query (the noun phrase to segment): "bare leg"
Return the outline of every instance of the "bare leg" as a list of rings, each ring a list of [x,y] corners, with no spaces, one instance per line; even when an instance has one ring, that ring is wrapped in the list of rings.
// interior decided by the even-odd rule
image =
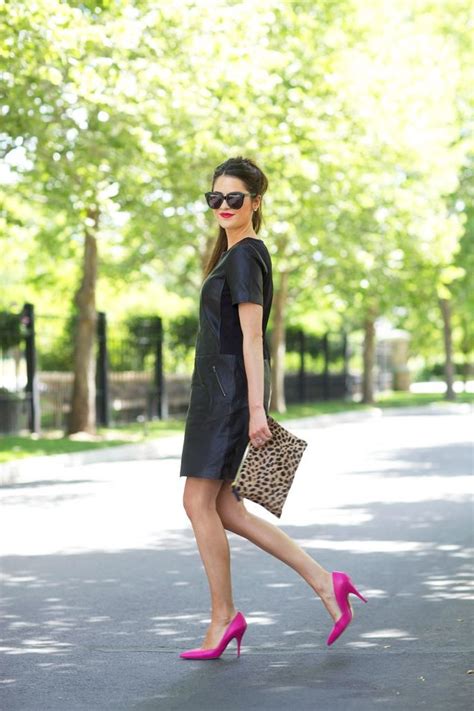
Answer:
[[[335,621],[342,615],[334,595],[331,573],[321,566],[305,551],[283,531],[275,525],[247,511],[242,501],[238,501],[233,494],[229,482],[225,482],[217,496],[216,507],[224,528],[246,538],[253,543],[282,561],[297,571],[319,596],[331,616]]]
[[[231,584],[230,551],[226,532],[216,509],[216,498],[224,481],[199,478],[187,477],[184,490],[183,504],[192,525],[201,558],[203,562],[209,585],[211,597],[211,621],[206,634],[202,648],[212,648],[217,645],[225,629],[237,612],[234,605]]]

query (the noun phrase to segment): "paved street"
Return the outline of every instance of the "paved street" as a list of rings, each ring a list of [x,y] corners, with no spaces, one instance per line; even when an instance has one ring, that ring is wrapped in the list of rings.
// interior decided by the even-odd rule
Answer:
[[[220,659],[200,662],[179,659],[179,651],[200,644],[209,620],[209,592],[190,524],[182,507],[183,478],[178,477],[182,436],[150,445],[89,453],[83,457],[48,458],[0,468],[3,483],[1,516],[2,608],[0,708],[4,711],[198,711],[205,709],[366,711],[382,707],[409,711],[425,707],[441,711],[471,710],[474,680],[473,630],[472,407],[440,406],[316,418],[286,425],[309,442],[280,521],[253,503],[247,508],[282,527],[328,569],[347,571],[369,604],[351,595],[355,616],[348,630],[329,648],[325,643],[333,622],[319,599],[297,573],[236,534],[230,534],[235,604],[249,621],[239,660],[234,639]]]

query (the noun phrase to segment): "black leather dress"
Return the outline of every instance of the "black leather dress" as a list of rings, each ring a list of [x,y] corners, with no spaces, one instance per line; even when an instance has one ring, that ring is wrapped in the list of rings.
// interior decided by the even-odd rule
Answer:
[[[246,236],[222,254],[217,264],[203,282],[200,293],[199,322],[189,404],[186,420],[180,472],[180,476],[233,480],[248,443],[249,414],[247,382],[242,346],[243,338],[237,305],[242,302],[251,302],[263,305],[264,408],[267,415],[271,393],[271,357],[265,334],[273,296],[272,267],[270,255],[263,240]]]

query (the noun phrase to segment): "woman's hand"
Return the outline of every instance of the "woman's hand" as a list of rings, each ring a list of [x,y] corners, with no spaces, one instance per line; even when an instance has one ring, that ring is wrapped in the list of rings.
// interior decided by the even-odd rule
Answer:
[[[268,426],[267,421],[266,413],[262,405],[261,406],[251,409],[249,423],[249,437],[252,445],[258,448],[264,445],[268,440],[272,438],[272,434]]]

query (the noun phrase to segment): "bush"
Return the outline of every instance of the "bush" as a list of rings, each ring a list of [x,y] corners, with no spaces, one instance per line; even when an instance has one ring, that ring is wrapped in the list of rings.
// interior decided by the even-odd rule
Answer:
[[[416,373],[416,381],[444,380],[445,376],[444,369],[444,362],[437,362],[437,363],[426,365]],[[462,379],[465,371],[465,362],[454,361],[454,374],[456,378]]]
[[[0,348],[5,351],[9,349],[17,346],[21,343],[23,336],[21,320],[19,314],[4,311],[0,311]]]

